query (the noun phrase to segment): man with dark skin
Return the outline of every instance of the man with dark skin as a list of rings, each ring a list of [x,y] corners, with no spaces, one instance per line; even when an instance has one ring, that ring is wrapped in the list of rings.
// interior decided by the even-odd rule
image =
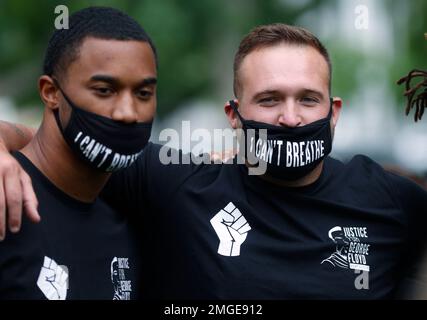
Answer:
[[[30,175],[39,203],[39,211],[42,218],[39,224],[24,222],[21,235],[10,234],[0,245],[0,299],[134,299],[140,296],[140,256],[133,231],[125,216],[118,214],[97,197],[112,173],[122,167],[130,166],[148,141],[156,105],[156,60],[154,48],[148,36],[135,20],[117,10],[108,8],[92,7],[78,12],[70,17],[70,30],[56,30],[49,42],[44,65],[44,73],[39,79],[39,94],[45,106],[42,124],[28,145],[13,155],[28,173],[21,173],[21,182],[24,188],[28,187]],[[40,220],[35,211],[34,195],[30,194],[30,198],[24,199],[24,206],[35,221]],[[0,195],[14,198],[6,181]],[[117,295],[117,284],[121,293]],[[115,269],[110,269],[114,261]]]

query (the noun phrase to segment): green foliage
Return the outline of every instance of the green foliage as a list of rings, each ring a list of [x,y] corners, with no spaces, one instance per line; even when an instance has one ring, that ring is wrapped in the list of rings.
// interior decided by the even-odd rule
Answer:
[[[427,69],[427,40],[424,39],[424,33],[427,32],[427,21],[426,17],[427,9],[427,1],[421,0],[415,0],[411,1],[411,5],[407,7],[408,12],[408,16],[405,18],[399,10],[398,0],[393,0],[386,3],[386,7],[393,19],[393,33],[395,36],[395,43],[394,47],[395,57],[395,61],[389,65],[390,75],[390,82],[395,86],[396,81],[407,74],[413,69]],[[393,90],[395,97],[402,109],[405,103],[403,96],[404,89],[403,85]]]
[[[158,112],[160,116],[172,111],[188,99],[203,96],[215,97],[216,69],[221,63],[218,53],[227,40],[232,39],[235,50],[241,37],[256,25],[275,22],[295,23],[300,16],[309,10],[317,10],[327,6],[337,7],[338,0],[312,0],[304,1],[264,0],[132,0],[78,0],[68,1],[46,0],[37,1],[19,0],[0,0],[0,95],[11,95],[19,106],[39,104],[39,99],[36,87],[37,78],[40,74],[43,55],[49,36],[53,30],[55,17],[54,8],[61,3],[67,5],[71,13],[79,9],[92,5],[112,6],[125,11],[141,23],[153,39],[158,49],[159,59],[159,105]],[[385,63],[390,76],[389,83],[397,99],[401,99],[401,90],[395,86],[395,81],[414,67],[425,68],[427,41],[423,40],[423,35],[427,30],[427,20],[424,16],[427,11],[427,1],[415,0],[406,5],[409,11],[403,18],[400,12],[403,0],[382,1],[393,22],[395,38],[395,56],[393,61],[383,61],[380,57],[364,55],[357,50],[348,48],[332,41],[325,41],[331,54],[334,65],[334,73],[333,84],[334,92],[344,97],[350,95],[358,84],[355,76],[360,63]],[[232,77],[232,70],[220,70],[228,77]],[[226,52],[233,53],[229,47]]]

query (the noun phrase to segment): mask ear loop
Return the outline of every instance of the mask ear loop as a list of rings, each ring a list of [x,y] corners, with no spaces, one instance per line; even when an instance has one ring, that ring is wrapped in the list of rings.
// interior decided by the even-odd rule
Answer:
[[[237,106],[237,104],[233,101],[235,100],[230,100],[229,102],[230,106],[234,109],[233,110],[238,116],[242,123],[245,121],[238,111]]]
[[[76,107],[74,104],[68,97],[64,92],[59,84],[58,80],[54,77],[52,76],[53,81],[56,86],[59,90],[67,102],[71,109],[75,109]],[[61,123],[59,113],[59,108],[53,111],[54,115],[54,116],[58,126],[64,138],[65,138],[65,130]]]
[[[52,77],[53,80],[55,84],[61,93],[64,97],[67,102],[72,109],[79,109],[69,98],[62,89],[58,82],[56,78]]]
[[[238,116],[243,126],[245,120],[243,118],[240,114],[237,108],[237,105],[234,100],[229,100],[229,103],[233,110]],[[243,152],[246,154],[241,154],[241,152],[240,150],[242,150],[240,147],[239,150],[237,154],[236,156],[238,157],[242,157],[242,159],[247,159],[247,153],[246,148],[242,149],[246,151]],[[246,136],[246,133],[245,134]]]
[[[329,120],[332,116],[333,108],[333,102],[334,104],[333,99],[334,98],[330,97],[330,108],[327,118],[329,118]]]

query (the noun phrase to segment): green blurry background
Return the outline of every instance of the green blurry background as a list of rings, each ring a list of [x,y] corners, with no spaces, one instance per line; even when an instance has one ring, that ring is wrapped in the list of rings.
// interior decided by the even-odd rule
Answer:
[[[334,148],[335,154],[342,157],[359,152],[367,153],[379,161],[396,163],[417,171],[427,171],[427,118],[417,124],[412,123],[412,119],[403,116],[404,102],[402,95],[403,88],[396,86],[395,81],[413,68],[427,68],[427,43],[423,35],[427,30],[427,1],[423,0],[341,0],[138,0],[104,0],[96,1],[82,0],[66,1],[44,0],[37,1],[19,0],[0,0],[0,119],[21,122],[36,126],[40,121],[42,106],[39,100],[36,83],[40,74],[44,51],[56,17],[54,10],[57,5],[64,4],[72,12],[90,5],[102,5],[115,7],[128,13],[140,22],[153,39],[158,49],[159,62],[158,113],[156,124],[157,132],[163,127],[180,127],[179,121],[189,119],[194,127],[228,127],[222,112],[222,103],[232,97],[232,60],[240,39],[252,28],[259,24],[282,22],[304,26],[314,32],[324,43],[330,52],[333,65],[333,94],[344,98],[344,109],[337,131]],[[359,29],[354,26],[357,16],[356,8],[361,5],[369,10],[369,29]]]

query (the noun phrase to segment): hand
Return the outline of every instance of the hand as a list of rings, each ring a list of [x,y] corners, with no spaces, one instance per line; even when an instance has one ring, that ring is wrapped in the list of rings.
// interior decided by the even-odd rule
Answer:
[[[210,154],[210,159],[216,163],[224,163],[233,158],[237,153],[237,151],[232,149],[229,150],[226,150],[222,152],[217,151],[219,152],[213,151]]]
[[[218,254],[226,256],[240,256],[240,246],[246,239],[248,233],[251,229],[247,221],[238,209],[237,209],[231,201],[225,208],[220,210],[210,221],[220,240],[220,243],[218,249]]]
[[[18,232],[21,226],[22,215],[23,209],[30,220],[34,222],[40,222],[40,217],[37,210],[38,202],[32,186],[31,180],[27,173],[22,168],[13,156],[0,144],[0,240],[4,239],[6,231],[6,219],[10,231],[14,233]]]

